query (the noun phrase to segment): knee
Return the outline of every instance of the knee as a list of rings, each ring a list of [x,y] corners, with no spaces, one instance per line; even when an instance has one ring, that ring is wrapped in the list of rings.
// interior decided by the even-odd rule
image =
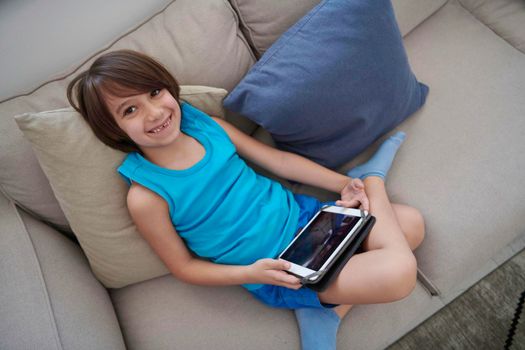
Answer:
[[[403,299],[412,293],[416,285],[417,277],[417,263],[414,254],[408,253],[398,256],[392,264],[391,269],[390,289],[389,293],[392,299],[391,301],[395,301]]]
[[[425,222],[424,218],[422,214],[418,209],[411,207],[410,210],[410,214],[413,238],[414,243],[415,247],[420,245],[424,239],[425,235]]]

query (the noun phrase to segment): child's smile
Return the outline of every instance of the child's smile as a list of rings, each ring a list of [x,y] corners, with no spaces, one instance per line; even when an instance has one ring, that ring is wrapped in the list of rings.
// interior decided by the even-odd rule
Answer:
[[[147,132],[149,133],[156,134],[163,133],[168,129],[171,124],[172,116],[170,115],[165,122],[164,122],[159,126],[154,128]]]
[[[181,113],[179,104],[167,89],[153,89],[152,91],[136,95],[126,97],[110,96],[106,96],[108,107],[118,125],[141,149],[162,147],[170,145],[177,139],[180,134]]]

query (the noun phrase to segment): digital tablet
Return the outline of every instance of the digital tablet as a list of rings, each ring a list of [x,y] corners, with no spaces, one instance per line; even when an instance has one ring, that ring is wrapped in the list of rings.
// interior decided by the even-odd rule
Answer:
[[[357,230],[360,226],[367,214],[358,209],[340,207],[338,206],[325,206],[319,211],[301,231],[297,234],[295,238],[279,256],[279,258],[290,262],[291,266],[288,272],[303,278],[320,271],[324,271],[337,256],[339,252],[351,242]]]

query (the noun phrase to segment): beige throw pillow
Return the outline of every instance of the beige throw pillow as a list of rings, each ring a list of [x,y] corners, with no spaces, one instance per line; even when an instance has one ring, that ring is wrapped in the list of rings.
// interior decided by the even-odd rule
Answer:
[[[17,124],[31,144],[69,223],[88,259],[94,273],[105,286],[111,288],[117,288],[170,273],[136,229],[126,207],[127,186],[116,170],[123,160],[126,154],[110,148],[98,140],[82,117],[71,108],[37,113],[28,113],[14,117]],[[212,116],[224,117],[221,100],[227,95],[227,90],[198,86],[181,86],[181,98]]]

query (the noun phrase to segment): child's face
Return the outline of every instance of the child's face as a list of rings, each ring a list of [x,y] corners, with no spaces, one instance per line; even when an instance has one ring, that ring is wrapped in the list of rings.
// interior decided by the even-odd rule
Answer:
[[[122,97],[106,95],[105,99],[109,109],[119,127],[142,149],[152,147],[159,147],[168,145],[172,142],[179,136],[180,132],[181,113],[179,104],[167,89],[155,89],[150,92],[126,97]]]

